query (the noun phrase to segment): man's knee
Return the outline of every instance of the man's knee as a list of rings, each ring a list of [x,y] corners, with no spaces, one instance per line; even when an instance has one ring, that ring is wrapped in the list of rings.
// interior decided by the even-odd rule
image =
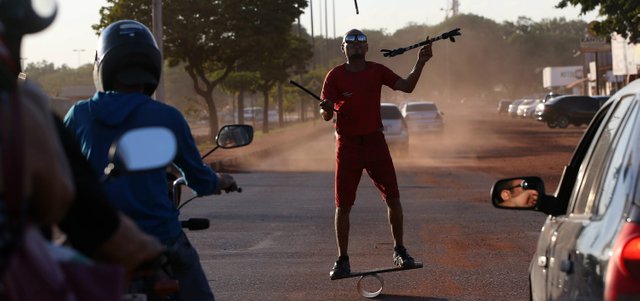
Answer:
[[[401,205],[399,197],[390,197],[385,200],[385,202],[389,208],[393,208],[398,207]]]
[[[342,206],[340,207],[336,207],[336,216],[348,215],[349,214],[352,207],[353,206]]]

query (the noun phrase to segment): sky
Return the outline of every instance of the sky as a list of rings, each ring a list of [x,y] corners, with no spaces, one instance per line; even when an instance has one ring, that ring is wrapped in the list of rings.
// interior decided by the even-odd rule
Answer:
[[[352,28],[382,30],[390,34],[412,23],[417,24],[436,25],[445,19],[451,0],[357,0],[359,14],[356,14],[355,1],[349,0],[312,0],[314,35],[340,36]],[[53,24],[43,31],[26,37],[22,49],[22,57],[25,64],[39,62],[45,60],[59,66],[65,64],[72,68],[92,62],[94,55],[97,36],[90,26],[99,22],[99,9],[106,5],[106,0],[58,0],[58,14]],[[515,22],[519,16],[525,16],[537,21],[544,19],[564,17],[568,20],[580,19],[588,22],[598,18],[597,13],[593,12],[583,16],[579,16],[579,7],[568,7],[560,10],[554,7],[560,0],[459,0],[459,12],[475,14],[499,22],[510,21]],[[307,7],[301,18],[301,24],[311,33],[311,7]]]

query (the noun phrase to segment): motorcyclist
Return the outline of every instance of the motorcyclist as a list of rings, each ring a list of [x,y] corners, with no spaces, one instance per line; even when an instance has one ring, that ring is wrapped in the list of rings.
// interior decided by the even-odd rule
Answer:
[[[22,195],[29,200],[32,214],[28,219],[41,227],[45,235],[49,233],[52,225],[56,224],[65,232],[68,242],[78,251],[89,257],[105,262],[121,265],[131,272],[142,264],[159,257],[163,249],[157,240],[141,231],[130,219],[116,210],[108,201],[95,172],[83,156],[76,141],[50,109],[47,96],[33,83],[25,79],[27,75],[21,74],[20,57],[22,37],[27,34],[38,32],[49,26],[54,20],[57,10],[56,2],[52,0],[33,3],[29,0],[0,0],[0,95],[9,99],[14,92],[22,111],[21,121],[24,142],[22,146],[25,174],[23,186],[25,190]],[[11,128],[16,133],[12,120],[2,115],[0,128]],[[0,196],[6,193],[3,188],[2,174],[0,172]]]
[[[24,18],[29,7],[29,1],[16,1],[0,0],[0,167],[0,271],[2,271],[16,246],[24,227],[23,223],[11,222],[20,219],[25,219],[34,224],[50,224],[58,222],[63,218],[74,196],[74,188],[69,165],[60,143],[56,138],[46,98],[35,85],[28,83],[18,85],[18,75],[20,71],[20,49],[23,36],[46,28],[53,21],[55,10],[41,16],[34,14]],[[26,216],[25,212],[10,209],[7,201],[12,193],[19,198],[20,206],[29,208],[30,215]],[[16,12],[22,11],[23,19]]]
[[[99,35],[94,65],[94,81],[97,91],[91,99],[80,101],[69,110],[65,118],[65,126],[71,130],[83,146],[82,151],[96,170],[102,170],[107,164],[110,144],[129,129],[148,126],[164,126],[175,134],[179,148],[173,163],[185,178],[187,185],[199,195],[217,194],[235,185],[235,181],[231,176],[214,172],[202,160],[187,122],[178,110],[151,98],[158,84],[162,64],[159,49],[153,36],[146,26],[134,20],[121,20],[107,26]],[[106,184],[106,190],[115,206],[127,214],[146,232],[156,237],[168,248],[171,268],[180,285],[180,299],[185,300],[213,300],[214,298],[196,252],[183,231],[178,217],[179,213],[167,194],[166,171],[121,176],[113,179]]]

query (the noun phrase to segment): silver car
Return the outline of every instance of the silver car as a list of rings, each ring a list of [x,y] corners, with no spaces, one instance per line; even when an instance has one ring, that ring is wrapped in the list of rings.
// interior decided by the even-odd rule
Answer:
[[[563,171],[554,194],[547,194],[544,181],[540,177],[526,176],[498,180],[492,188],[491,199],[493,206],[504,209],[537,211],[548,215],[537,239],[537,245],[529,269],[530,299],[535,301],[540,300],[640,300],[640,78],[611,96],[593,117],[589,117],[590,124]],[[547,102],[545,106],[562,99],[557,97]],[[539,146],[544,149],[544,141]]]
[[[409,143],[409,135],[407,125],[404,118],[401,113],[399,108],[396,104],[390,103],[381,103],[381,116],[383,127],[383,132],[385,136],[385,139],[391,150],[398,150],[404,152],[408,151]]]
[[[436,104],[430,101],[413,101],[402,104],[401,112],[407,123],[408,127],[411,132],[417,132],[442,131],[444,127],[443,113],[439,111]]]

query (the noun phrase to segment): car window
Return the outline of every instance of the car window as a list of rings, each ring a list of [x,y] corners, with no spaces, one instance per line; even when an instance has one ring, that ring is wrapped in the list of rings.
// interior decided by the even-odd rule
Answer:
[[[602,126],[599,136],[594,137],[595,144],[588,159],[583,162],[580,171],[578,190],[571,213],[573,215],[589,215],[594,204],[595,199],[598,187],[599,180],[606,162],[607,154],[613,143],[621,123],[631,103],[631,98],[626,98],[619,102],[608,119]]]
[[[605,213],[612,199],[614,192],[617,191],[616,187],[623,184],[623,180],[627,176],[624,171],[625,161],[624,157],[627,152],[627,150],[633,130],[637,126],[635,123],[637,119],[637,110],[632,110],[631,114],[625,117],[621,126],[621,134],[616,139],[617,141],[611,151],[610,161],[607,166],[604,176],[600,182],[599,195],[596,195],[597,201],[595,205],[595,210],[594,215],[599,216]],[[629,96],[624,100],[630,100],[633,96]],[[592,190],[591,194],[596,194],[596,192]],[[631,101],[627,101],[628,103],[632,103]]]
[[[434,104],[426,103],[424,104],[415,104],[407,105],[407,109],[406,110],[407,112],[422,111],[437,111],[437,109],[435,105]]]
[[[384,119],[401,119],[402,115],[397,107],[393,106],[381,106],[381,118]]]

